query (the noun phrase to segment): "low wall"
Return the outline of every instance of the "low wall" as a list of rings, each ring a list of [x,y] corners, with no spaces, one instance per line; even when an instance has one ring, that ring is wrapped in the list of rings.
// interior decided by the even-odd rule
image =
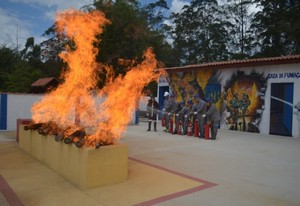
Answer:
[[[41,162],[73,184],[83,188],[93,188],[105,185],[108,185],[128,180],[128,150],[127,145],[122,144],[103,146],[97,149],[93,148],[78,148],[73,144],[66,144],[62,142],[55,142],[55,136],[51,135],[43,136],[36,131],[32,130],[24,130],[24,125],[19,125],[19,147],[21,148],[33,157]]]

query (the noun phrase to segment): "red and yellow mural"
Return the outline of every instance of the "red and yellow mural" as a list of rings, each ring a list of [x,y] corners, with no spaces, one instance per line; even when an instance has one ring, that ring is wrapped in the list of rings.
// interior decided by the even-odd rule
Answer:
[[[230,129],[235,130],[245,131],[252,132],[259,132],[258,123],[260,122],[262,110],[264,107],[264,102],[261,96],[265,94],[262,93],[265,91],[266,80],[262,77],[264,76],[254,73],[248,75],[241,73],[232,76],[232,77],[224,87],[226,93],[227,115],[227,123]]]
[[[222,120],[221,124],[229,129],[252,132],[259,132],[258,123],[260,122],[262,110],[264,109],[264,100],[262,97],[264,95],[266,80],[263,76],[264,75],[253,72],[249,74],[245,74],[244,72],[234,72],[230,78],[222,85],[221,71],[211,69],[205,70],[173,73],[169,74],[169,80],[172,90],[176,97],[178,102],[186,101],[191,98],[197,93],[203,99],[209,97],[216,105],[222,116]]]
[[[205,98],[205,89],[210,80],[214,73],[213,70],[199,70],[201,71],[187,72],[173,73],[169,75],[172,89],[178,101],[186,101],[186,100],[191,98],[196,94],[200,95],[201,98]]]

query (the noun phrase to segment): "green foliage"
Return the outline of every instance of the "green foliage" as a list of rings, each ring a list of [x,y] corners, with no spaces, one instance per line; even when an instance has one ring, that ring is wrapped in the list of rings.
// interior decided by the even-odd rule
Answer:
[[[12,73],[8,74],[7,73],[7,78],[5,82],[6,83],[6,87],[9,92],[16,92],[25,93],[29,92],[31,84],[38,79],[42,77],[42,75],[41,71],[34,69],[29,65],[23,62],[24,63],[15,64],[12,69]]]
[[[100,51],[96,58],[98,62],[113,66],[115,77],[125,75],[129,68],[128,65],[120,64],[120,59],[127,60],[135,60],[138,64],[146,48],[152,47],[158,60],[166,67],[179,66],[185,64],[196,64],[209,62],[260,57],[280,56],[300,53],[300,0],[294,0],[226,0],[222,1],[212,0],[192,0],[190,4],[185,6],[180,13],[174,13],[168,16],[168,6],[166,0],[158,0],[142,7],[137,0],[94,0],[93,6],[82,7],[88,12],[96,9],[102,11],[111,22],[97,38],[101,39],[99,44],[94,46]],[[71,47],[76,47],[73,42],[55,32],[55,24],[44,33],[48,39],[40,44],[35,44],[34,37],[29,37],[25,45],[25,49],[20,52],[3,46],[0,49],[0,91],[19,92],[28,92],[30,85],[39,78],[47,76],[58,77],[66,65],[57,55],[63,51],[66,44]],[[99,73],[100,78],[99,87],[104,87],[106,70]],[[145,88],[155,94],[157,85],[154,81]]]
[[[168,9],[167,6],[166,1],[162,0],[141,8],[137,1],[128,1],[124,0],[110,1],[101,0],[103,1],[96,1],[95,4],[96,9],[100,10],[105,13],[106,18],[112,22],[104,28],[104,32],[98,38],[102,40],[98,46],[100,52],[97,58],[98,61],[113,66],[116,77],[120,75],[125,75],[129,68],[119,63],[119,59],[132,60],[137,60],[137,64],[141,59],[144,51],[149,47],[153,48],[158,60],[169,66],[174,65],[174,63],[179,62],[174,57],[172,48],[165,39],[163,20],[165,19],[163,15],[163,10]],[[105,71],[99,74],[102,80],[98,87],[102,87],[105,80]]]
[[[252,28],[255,32],[256,36],[256,44],[259,45],[259,51],[254,55],[258,57],[275,56],[288,55],[293,54],[300,53],[300,25],[299,21],[300,17],[300,1],[296,0],[292,0],[288,1],[284,0],[270,0],[260,1],[256,0],[255,2],[262,8],[261,11],[257,12],[253,20],[252,24]]]
[[[172,15],[172,19],[175,25],[173,32],[175,49],[179,52],[183,64],[195,64],[199,63],[226,60],[229,58],[229,52],[226,44],[228,40],[229,36],[228,32],[225,27],[224,17],[216,0],[211,0],[201,1],[193,0],[190,5],[183,8],[182,13]]]
[[[35,68],[30,65],[28,60],[22,59],[20,54],[15,50],[5,47],[1,47],[0,50],[0,91],[9,92],[28,92],[31,84],[39,78],[43,76],[42,72],[38,69]]]

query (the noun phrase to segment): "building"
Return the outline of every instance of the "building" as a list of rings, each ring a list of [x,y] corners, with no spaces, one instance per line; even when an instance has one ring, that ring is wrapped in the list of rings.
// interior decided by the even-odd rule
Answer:
[[[294,137],[300,137],[300,55],[242,60],[209,63],[196,65],[191,65],[179,67],[165,68],[169,76],[160,78],[158,85],[158,91],[159,103],[162,108],[163,101],[163,92],[168,91],[176,95],[177,101],[185,101],[190,98],[195,94],[199,94],[203,99],[210,97],[219,109],[222,118],[220,128],[249,132],[279,135]]]
[[[58,79],[54,77],[44,77],[46,78],[41,78],[36,81],[35,82],[31,84],[30,93],[38,93],[36,94],[45,93],[51,91],[52,89],[57,87],[59,83]]]

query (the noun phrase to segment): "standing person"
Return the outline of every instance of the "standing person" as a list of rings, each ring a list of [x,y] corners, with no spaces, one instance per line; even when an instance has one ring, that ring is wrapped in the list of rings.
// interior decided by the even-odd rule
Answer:
[[[205,118],[202,117],[205,113],[207,110],[207,106],[206,102],[201,99],[199,95],[194,95],[196,96],[195,99],[197,99],[198,104],[196,106],[196,113],[197,111],[196,117],[198,121],[198,126],[200,134],[199,135],[200,138],[204,138],[205,124],[206,121]]]
[[[198,94],[197,94],[195,95],[194,96],[194,103],[191,110],[190,115],[191,116],[193,116],[193,120],[192,124],[193,126],[195,125],[195,121],[197,121],[197,123],[199,130],[200,134],[199,137],[204,137],[205,117],[204,119],[202,116],[206,111],[206,102],[202,100]],[[193,129],[195,129],[194,127]]]
[[[206,100],[207,110],[203,116],[203,118],[208,117],[209,120],[210,118],[211,124],[211,140],[215,140],[217,135],[218,129],[220,122],[220,114],[216,106],[212,103],[210,98],[207,98]]]
[[[199,100],[198,95],[194,95],[193,98],[193,103],[191,108],[188,114],[188,119],[192,120],[191,121],[192,127],[194,127],[194,124],[196,120],[197,114],[197,108]]]
[[[176,111],[175,112],[175,128],[173,134],[175,134],[179,132],[178,129],[178,124],[180,121],[182,125],[182,113],[185,111],[183,110],[185,107],[185,105],[184,100],[182,103],[181,101],[178,105],[178,107]]]
[[[173,113],[174,115],[178,107],[178,103],[176,102],[174,94],[171,94],[166,104],[165,111],[167,113],[166,118],[166,132],[169,132],[169,126],[170,120],[173,116]]]
[[[182,109],[183,127],[183,134],[185,135],[187,134],[188,126],[188,122],[190,118],[190,115],[189,115],[192,110],[192,106],[193,104],[192,100],[188,100],[186,103],[186,106]]]
[[[151,126],[153,120],[154,123],[154,131],[157,131],[157,114],[159,109],[159,105],[157,101],[156,101],[154,96],[151,93],[150,98],[148,101],[147,108],[148,124],[148,130],[146,131],[151,131]]]
[[[163,115],[162,113],[164,119],[165,125],[161,125],[167,128],[165,129],[168,130],[168,126],[169,128],[167,120],[168,118],[167,119],[168,113],[166,111],[167,104],[169,100],[169,92],[166,91],[164,94],[163,111],[162,109],[163,113]]]

